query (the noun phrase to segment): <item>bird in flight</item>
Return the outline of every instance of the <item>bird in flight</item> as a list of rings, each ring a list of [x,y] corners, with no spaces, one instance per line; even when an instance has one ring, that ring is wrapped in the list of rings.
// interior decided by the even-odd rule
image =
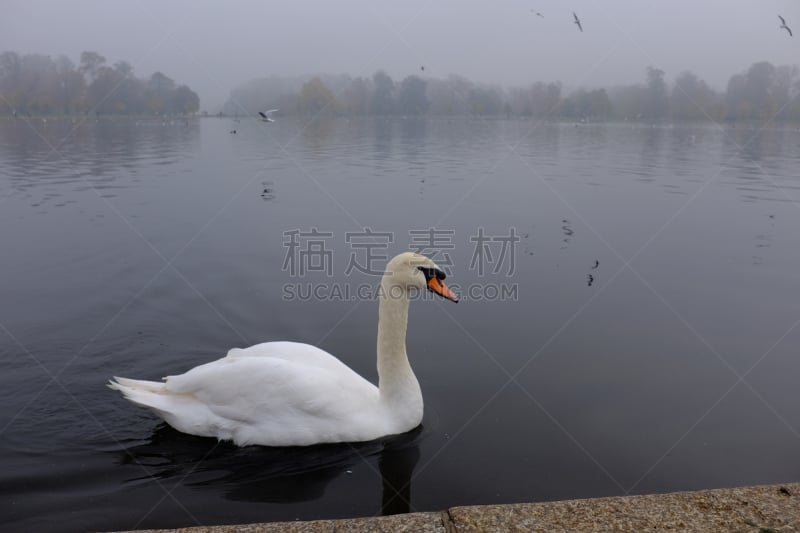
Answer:
[[[272,109],[265,112],[260,111],[257,113],[261,116],[262,120],[262,121],[269,122],[274,122],[274,120],[271,116],[271,114],[278,111],[278,109]]]
[[[583,32],[582,26],[580,20],[575,12],[573,12],[574,22],[578,27],[581,32]]]
[[[544,17],[540,12],[536,11],[533,9],[531,9],[531,12],[535,13],[535,15],[539,17],[544,18]]]
[[[790,36],[793,36],[791,29],[787,26],[785,21],[783,17],[780,15],[778,15],[778,19],[779,18],[781,22],[781,26],[779,26],[779,29],[786,29]]]

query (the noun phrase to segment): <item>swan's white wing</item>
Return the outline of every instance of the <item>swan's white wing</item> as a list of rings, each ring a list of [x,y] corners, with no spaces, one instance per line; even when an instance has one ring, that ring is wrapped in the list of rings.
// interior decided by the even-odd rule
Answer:
[[[379,393],[377,388],[337,360],[319,349],[330,359],[322,366],[320,354],[292,358],[290,354],[283,358],[259,355],[252,352],[245,356],[230,355],[217,361],[196,367],[184,374],[166,378],[166,388],[170,396],[195,399],[197,403],[190,409],[174,413],[182,427],[178,427],[181,431],[233,440],[240,445],[253,443],[271,445],[301,444],[339,440],[366,440],[373,438],[370,432],[382,429],[372,421],[358,422],[365,405],[376,405]],[[341,435],[341,427],[346,427],[351,433]]]
[[[350,406],[347,401],[377,395],[377,388],[344,365],[333,370],[305,362],[267,357],[228,357],[197,367],[183,374],[166,378],[166,388],[171,393],[192,395],[220,416],[244,422],[254,422],[266,416],[285,416],[289,411],[297,415],[304,412],[313,416],[320,414],[333,414]]]

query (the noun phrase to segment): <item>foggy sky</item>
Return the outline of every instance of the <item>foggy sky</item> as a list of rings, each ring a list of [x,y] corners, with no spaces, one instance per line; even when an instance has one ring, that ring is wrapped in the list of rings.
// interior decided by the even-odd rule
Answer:
[[[682,70],[691,70],[718,90],[724,88],[731,74],[743,71],[755,61],[767,60],[775,65],[800,63],[800,0],[430,0],[374,1],[367,0],[266,2],[255,0],[236,0],[227,2],[151,0],[4,0],[0,28],[0,49],[55,56],[65,54],[78,64],[81,51],[92,50],[104,55],[110,64],[123,59],[132,64],[138,77],[146,78],[158,69],[195,90],[201,98],[201,109],[215,110],[238,83],[263,76],[321,73],[367,76],[382,68],[397,81],[410,74],[441,78],[457,73],[473,80],[517,87],[538,81],[562,81],[567,89],[601,87],[643,81],[647,64],[663,69],[670,81]],[[779,12],[796,34],[793,38],[779,28]],[[582,20],[584,34],[572,22],[573,9]]]

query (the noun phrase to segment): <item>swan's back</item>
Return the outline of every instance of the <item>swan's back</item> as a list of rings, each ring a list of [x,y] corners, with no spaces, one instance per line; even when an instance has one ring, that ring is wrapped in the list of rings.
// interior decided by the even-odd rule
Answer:
[[[226,358],[249,357],[262,357],[292,361],[328,368],[334,371],[351,370],[335,356],[310,344],[284,341],[262,343],[245,348],[234,348],[228,351]]]

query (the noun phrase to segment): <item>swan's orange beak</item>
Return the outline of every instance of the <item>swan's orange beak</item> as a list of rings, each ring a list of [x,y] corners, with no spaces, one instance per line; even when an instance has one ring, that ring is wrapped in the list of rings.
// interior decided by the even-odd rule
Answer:
[[[430,279],[427,283],[428,288],[434,292],[456,303],[459,301],[458,297],[445,285],[443,281],[438,278],[434,276],[430,278]]]

